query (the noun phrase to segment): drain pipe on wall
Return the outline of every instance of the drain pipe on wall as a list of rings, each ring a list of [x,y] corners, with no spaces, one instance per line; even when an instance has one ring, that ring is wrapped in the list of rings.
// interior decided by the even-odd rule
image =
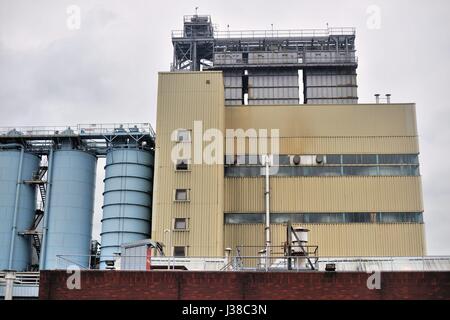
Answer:
[[[268,154],[266,155],[265,156],[265,205],[266,209],[265,222],[265,250],[266,260],[265,267],[267,272],[268,266],[269,268],[270,252],[270,197],[270,188],[269,179],[270,175],[269,171],[270,167],[270,162],[271,158]]]
[[[11,270],[12,268],[12,263],[14,255],[15,240],[17,232],[17,221],[19,202],[20,194],[22,183],[22,170],[24,154],[24,146],[19,144],[7,144],[3,145],[0,145],[0,148],[9,149],[20,148],[21,150],[17,179],[16,184],[15,201],[14,206],[13,219],[13,223],[11,232],[10,245],[8,264],[8,269]]]
[[[47,235],[48,231],[49,211],[49,207],[51,187],[52,183],[53,159],[54,157],[53,148],[51,148],[50,153],[48,157],[48,163],[47,182],[46,197],[44,207],[44,214],[43,229],[42,244],[40,257],[39,270],[45,270],[46,264],[46,253]]]

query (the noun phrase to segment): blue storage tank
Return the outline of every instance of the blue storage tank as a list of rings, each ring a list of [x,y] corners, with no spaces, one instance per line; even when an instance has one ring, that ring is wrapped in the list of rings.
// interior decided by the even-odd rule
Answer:
[[[49,162],[49,172],[50,188],[47,199],[48,204],[44,219],[44,229],[47,225],[47,230],[44,230],[43,248],[41,252],[41,261],[40,266],[41,270],[61,269],[71,265],[77,265],[83,268],[89,267],[90,243],[91,239],[94,202],[94,196],[96,177],[96,169],[97,159],[95,155],[79,150],[54,150]]]
[[[104,187],[105,185],[101,239],[101,246],[100,269],[106,269],[105,260],[112,260],[115,254],[120,253],[122,244],[128,243],[149,238],[151,226],[151,199],[153,172],[153,164],[154,160],[152,152],[136,148],[126,148],[120,149],[116,148],[109,151],[106,158]]]
[[[30,265],[31,261],[31,242],[29,237],[18,235],[18,233],[29,229],[33,224],[36,206],[36,190],[35,186],[22,183],[25,180],[32,180],[33,176],[39,169],[40,159],[38,156],[19,150],[9,149],[3,149],[4,145],[0,150],[0,270],[10,269],[20,271],[26,271]],[[19,185],[16,183],[20,181]]]

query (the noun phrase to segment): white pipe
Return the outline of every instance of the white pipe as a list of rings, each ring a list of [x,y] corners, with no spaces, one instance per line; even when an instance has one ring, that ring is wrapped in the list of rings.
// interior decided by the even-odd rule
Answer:
[[[46,266],[46,256],[45,258],[46,253],[47,237],[48,232],[49,210],[50,194],[52,181],[52,174],[53,162],[54,156],[53,149],[50,149],[50,152],[48,162],[47,182],[46,195],[44,210],[43,232],[41,249],[40,256],[40,270],[45,270]]]
[[[375,94],[375,98],[376,104],[379,104],[380,100],[380,94]]]
[[[24,147],[20,145],[21,149],[17,178],[16,187],[15,200],[13,218],[13,224],[11,232],[10,245],[9,257],[8,264],[8,269],[10,270],[12,269],[12,265],[14,254],[15,239],[17,234],[17,221],[19,202],[20,194],[22,183],[22,172],[24,153]]]
[[[265,160],[265,198],[266,216],[265,223],[265,243],[266,257],[269,258],[270,254],[270,194],[269,173],[269,162],[270,160],[269,155],[266,155]],[[268,266],[268,260],[267,258],[266,265],[266,270]]]
[[[390,104],[391,100],[390,102],[391,94],[386,94],[386,100],[387,104]]]
[[[6,272],[5,276],[5,280],[6,284],[5,287],[5,300],[12,300],[13,296],[13,289],[14,281],[16,277],[14,272]]]

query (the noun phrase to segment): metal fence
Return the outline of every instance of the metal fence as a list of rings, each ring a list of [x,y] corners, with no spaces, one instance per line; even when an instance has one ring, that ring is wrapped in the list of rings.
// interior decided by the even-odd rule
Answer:
[[[58,136],[73,136],[94,135],[98,136],[107,135],[140,133],[149,134],[154,137],[155,133],[150,123],[112,123],[108,124],[80,124],[73,126],[35,126],[13,127],[0,127],[0,136],[17,137],[35,137]]]
[[[337,272],[362,272],[385,271],[450,271],[450,256],[403,257],[322,257],[314,256],[252,255],[245,255],[241,256],[217,257],[187,257],[157,256],[153,257],[145,256],[115,256],[110,258],[115,264],[108,269],[115,270],[179,270],[202,271],[296,271],[325,271],[326,264],[333,264]],[[76,262],[80,255],[62,255],[57,258],[57,269],[65,269],[77,267],[83,270],[98,268],[81,266]],[[96,256],[90,256],[93,262]]]
[[[303,38],[336,36],[352,36],[356,34],[356,29],[352,27],[335,27],[337,28],[319,29],[311,29],[289,30],[246,30],[224,31],[214,31],[213,34],[214,38],[219,39],[223,38],[244,39],[276,38]],[[186,36],[184,30],[172,30],[172,38],[182,38]]]

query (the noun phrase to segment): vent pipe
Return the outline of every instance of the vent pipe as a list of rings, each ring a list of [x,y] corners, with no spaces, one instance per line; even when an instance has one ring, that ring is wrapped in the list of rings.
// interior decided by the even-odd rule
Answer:
[[[389,104],[390,104],[390,102],[391,94],[387,94],[385,95],[386,97],[386,103]]]
[[[373,95],[375,96],[375,100],[376,104],[379,104],[380,102],[380,94],[376,93],[378,94]]]

